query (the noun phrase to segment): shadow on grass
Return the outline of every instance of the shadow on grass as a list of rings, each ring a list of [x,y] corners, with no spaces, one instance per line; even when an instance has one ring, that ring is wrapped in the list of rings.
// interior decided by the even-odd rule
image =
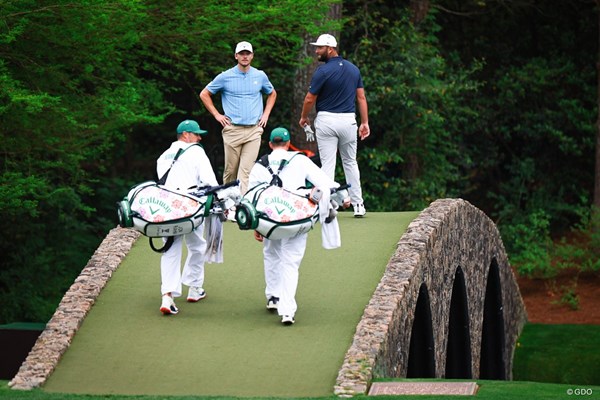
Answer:
[[[528,381],[584,385],[600,385],[600,325],[562,325],[540,324],[527,324],[518,340],[514,358],[513,379],[519,381]]]

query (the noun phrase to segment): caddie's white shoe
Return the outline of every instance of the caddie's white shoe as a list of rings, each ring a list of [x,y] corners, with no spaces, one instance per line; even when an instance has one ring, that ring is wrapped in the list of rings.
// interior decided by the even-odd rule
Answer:
[[[366,210],[363,204],[353,204],[354,213],[354,217],[359,218],[363,217],[366,213]]]
[[[295,323],[294,317],[293,316],[285,315],[282,318],[282,324],[287,325],[291,325]]]
[[[273,311],[277,310],[278,306],[279,298],[274,296],[270,296],[272,297],[269,297],[266,307],[269,311]]]
[[[177,314],[178,310],[172,297],[168,295],[163,295],[160,310],[164,315]]]
[[[190,287],[188,292],[187,301],[190,302],[196,302],[206,297],[206,292],[200,287]]]

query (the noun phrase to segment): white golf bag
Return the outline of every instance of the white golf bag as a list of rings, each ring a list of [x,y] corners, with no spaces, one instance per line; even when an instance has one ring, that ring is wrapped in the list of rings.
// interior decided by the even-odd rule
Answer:
[[[242,198],[236,209],[236,220],[240,229],[245,230],[253,229],[268,239],[279,239],[293,237],[311,230],[319,218],[319,208],[318,201],[312,200],[311,191],[314,195],[315,189],[300,189],[295,192],[290,191],[277,186],[264,183],[256,186],[248,191]]]
[[[322,196],[321,188],[299,189],[293,192],[273,184],[262,183],[249,190],[242,198],[236,208],[236,220],[241,230],[255,230],[267,239],[280,239],[294,237],[311,230],[319,219],[320,212],[319,207],[319,201]],[[340,187],[330,189],[331,195],[328,217],[323,221],[327,224],[336,218],[338,205],[343,203],[348,194],[349,183]]]
[[[217,216],[221,221],[225,220],[224,210],[238,202],[241,196],[238,188],[239,180],[224,185],[201,188],[193,192],[182,192],[168,189],[152,180],[134,186],[117,206],[118,221],[121,227],[132,228],[151,238],[162,237],[171,237],[190,233],[203,223],[205,218],[211,216]],[[150,239],[150,244],[154,251],[166,251],[168,247],[159,250],[155,248]]]

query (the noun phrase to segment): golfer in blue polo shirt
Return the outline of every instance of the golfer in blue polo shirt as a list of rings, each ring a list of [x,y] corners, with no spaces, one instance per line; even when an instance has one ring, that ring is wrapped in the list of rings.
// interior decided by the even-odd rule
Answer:
[[[223,184],[239,179],[241,194],[247,192],[248,176],[258,156],[261,142],[261,137],[275,103],[277,94],[266,73],[251,66],[254,54],[252,44],[243,40],[236,45],[235,54],[237,65],[217,75],[201,92],[199,96],[206,108],[223,127],[222,133],[223,137],[225,162],[223,177]],[[212,98],[217,93],[221,94],[223,114],[215,107]],[[266,95],[266,103],[263,110],[263,95]]]

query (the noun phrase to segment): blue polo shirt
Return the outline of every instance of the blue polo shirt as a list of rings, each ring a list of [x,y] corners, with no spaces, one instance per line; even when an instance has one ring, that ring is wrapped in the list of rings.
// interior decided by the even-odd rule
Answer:
[[[324,111],[336,113],[355,113],[356,90],[363,87],[362,77],[359,70],[355,65],[339,56],[331,58],[324,64],[318,67],[314,72],[309,89],[309,92],[317,96],[316,111]]]
[[[206,87],[209,92],[214,95],[220,92],[224,114],[229,117],[233,124],[244,125],[256,125],[263,113],[263,94],[270,94],[274,89],[266,74],[261,70],[251,67],[248,72],[243,72],[236,66],[217,75]]]

